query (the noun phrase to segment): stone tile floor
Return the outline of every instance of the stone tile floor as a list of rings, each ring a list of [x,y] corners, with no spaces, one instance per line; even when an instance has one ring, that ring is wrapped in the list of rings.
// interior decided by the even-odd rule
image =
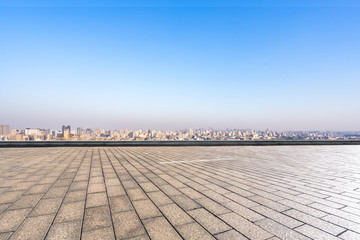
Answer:
[[[338,239],[353,240],[360,239],[360,146],[263,146],[257,147],[239,146],[235,147],[114,147],[6,148],[0,149],[0,239],[172,239],[314,239]]]

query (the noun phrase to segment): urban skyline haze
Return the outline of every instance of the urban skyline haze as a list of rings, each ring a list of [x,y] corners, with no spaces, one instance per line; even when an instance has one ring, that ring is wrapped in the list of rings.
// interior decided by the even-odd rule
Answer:
[[[358,1],[275,1],[271,4],[267,1],[181,1],[181,8],[178,1],[93,1],[87,3],[82,1],[0,1],[0,124],[10,124],[12,128],[45,128],[56,129],[64,123],[75,126],[97,127],[107,129],[176,129],[212,127],[216,129],[239,128],[286,130],[317,130],[354,131],[360,129],[360,33],[359,28],[360,10]]]

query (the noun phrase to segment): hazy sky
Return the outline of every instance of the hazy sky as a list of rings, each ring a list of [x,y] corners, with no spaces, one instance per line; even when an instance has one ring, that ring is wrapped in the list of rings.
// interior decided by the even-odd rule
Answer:
[[[37,127],[59,129],[63,123],[74,126],[109,128],[176,129],[193,127],[273,129],[277,130],[360,130],[360,1],[275,1],[149,1],[68,1],[6,1],[0,0],[0,124],[10,124],[11,128]]]

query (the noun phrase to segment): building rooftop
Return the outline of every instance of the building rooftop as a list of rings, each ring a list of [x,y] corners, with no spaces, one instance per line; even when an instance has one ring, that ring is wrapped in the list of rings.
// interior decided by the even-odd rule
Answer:
[[[258,240],[295,239],[360,239],[360,146],[231,146],[211,147],[207,146],[169,147],[60,147],[38,148],[0,148],[0,239],[129,239],[254,239]]]

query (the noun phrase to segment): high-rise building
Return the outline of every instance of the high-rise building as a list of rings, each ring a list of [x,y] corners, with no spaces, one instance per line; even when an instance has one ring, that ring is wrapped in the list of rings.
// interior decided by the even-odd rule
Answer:
[[[71,135],[70,134],[70,130],[67,128],[65,128],[64,131],[63,136],[65,139],[69,139]]]
[[[77,134],[78,136],[82,136],[83,130],[81,127],[78,127],[77,130]]]
[[[0,136],[3,135],[8,135],[9,133],[9,125],[0,125]]]
[[[70,125],[63,125],[62,128],[62,134],[64,135],[65,130],[68,130],[69,134],[71,132],[71,128]]]
[[[92,133],[93,132],[92,129],[88,128],[87,130],[86,128],[86,135],[90,136]]]

